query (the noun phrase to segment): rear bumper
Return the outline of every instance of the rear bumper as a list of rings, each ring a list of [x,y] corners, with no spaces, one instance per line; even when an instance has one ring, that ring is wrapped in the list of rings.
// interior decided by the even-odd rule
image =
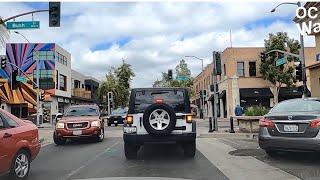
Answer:
[[[108,118],[107,121],[108,123],[113,124],[123,124],[124,122],[124,118]]]
[[[60,129],[56,129],[55,132],[56,135],[61,138],[73,138],[90,137],[94,137],[98,135],[100,135],[100,133],[101,127],[91,127],[89,128],[80,130],[82,131],[81,135],[73,135],[73,131],[75,130]]]
[[[135,134],[137,133],[127,133],[123,134],[123,136],[124,142],[132,144],[136,144],[141,145],[145,143],[151,143],[160,142],[158,143],[165,142],[183,142],[194,141],[196,138],[196,133],[194,132],[190,132],[192,133],[176,134],[172,134],[168,136],[158,137],[152,136],[148,134],[140,135]]]
[[[267,129],[265,128],[260,128],[259,135],[259,144],[260,148],[264,149],[273,150],[280,150],[307,151],[320,151],[320,134],[313,138],[307,138],[291,137],[293,138],[285,137],[280,137],[270,136]]]

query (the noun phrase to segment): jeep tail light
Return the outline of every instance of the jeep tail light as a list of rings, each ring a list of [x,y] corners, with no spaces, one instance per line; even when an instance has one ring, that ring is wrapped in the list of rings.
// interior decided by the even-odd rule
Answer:
[[[185,119],[187,123],[192,123],[192,115],[190,114],[191,115],[187,115],[186,114]]]
[[[132,115],[128,115],[127,114],[126,119],[127,124],[133,124],[133,116]]]
[[[262,127],[274,127],[275,126],[273,122],[274,121],[270,121],[272,120],[265,118],[263,118],[259,120],[259,126]]]
[[[312,120],[310,123],[310,127],[313,128],[318,128],[320,125],[320,119],[315,119],[317,120]]]
[[[163,99],[157,99],[156,98],[155,103],[159,103],[159,104],[163,103]]]

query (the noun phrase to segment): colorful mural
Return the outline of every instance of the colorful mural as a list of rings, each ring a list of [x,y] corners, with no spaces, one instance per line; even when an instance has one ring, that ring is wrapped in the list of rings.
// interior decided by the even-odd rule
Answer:
[[[19,70],[17,75],[27,77],[23,74],[27,74],[28,78],[31,79],[33,78],[33,72],[36,68],[36,60],[38,57],[39,63],[39,70],[55,70],[55,43],[33,43],[29,44],[25,43],[10,43],[6,45],[6,55],[9,62],[15,65],[21,69],[24,73]],[[14,65],[7,64],[6,68],[0,70],[0,97],[1,101],[10,104],[28,104],[28,108],[34,109],[36,105],[36,91],[33,87],[33,84],[29,79],[27,83],[21,83],[14,89],[10,88],[12,87],[11,80],[12,72],[17,69]],[[54,94],[54,89],[46,91],[47,95],[50,94]],[[53,77],[55,74],[53,72]]]

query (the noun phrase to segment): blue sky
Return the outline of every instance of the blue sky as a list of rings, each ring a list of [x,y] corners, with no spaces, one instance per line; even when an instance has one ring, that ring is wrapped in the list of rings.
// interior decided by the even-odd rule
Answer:
[[[233,46],[243,47],[262,46],[265,39],[269,33],[274,33],[278,31],[286,31],[292,37],[298,39],[298,30],[292,21],[295,11],[295,6],[283,6],[274,13],[270,13],[271,9],[276,6],[278,2],[220,2],[207,2],[187,3],[179,2],[167,3],[148,3],[62,3],[61,15],[61,28],[48,28],[48,13],[35,14],[33,19],[41,21],[41,29],[36,30],[20,31],[32,42],[55,42],[72,54],[72,68],[84,74],[91,75],[102,80],[107,70],[118,65],[125,59],[134,69],[136,76],[133,80],[133,87],[142,87],[151,86],[153,82],[161,77],[161,73],[174,68],[185,55],[194,55],[205,59],[205,64],[211,63],[211,51],[216,50],[222,51],[230,45],[229,32],[232,31],[232,38]],[[48,3],[15,3],[0,3],[0,16],[8,17],[14,14],[37,9],[48,9]],[[186,59],[193,75],[197,75],[201,69],[201,65],[198,61],[191,59]],[[23,38],[11,32],[9,42],[23,42]],[[306,37],[306,46],[314,46],[314,38]],[[18,20],[31,20],[29,15]]]

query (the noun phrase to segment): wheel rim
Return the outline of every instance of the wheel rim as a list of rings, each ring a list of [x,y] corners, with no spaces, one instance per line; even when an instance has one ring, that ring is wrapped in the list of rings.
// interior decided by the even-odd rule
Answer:
[[[162,109],[156,109],[150,114],[149,118],[149,122],[152,128],[156,130],[163,130],[167,128],[169,124],[170,120],[170,116],[169,116],[168,112]]]
[[[99,136],[100,140],[104,139],[104,133],[102,128],[100,131],[100,135]]]
[[[26,176],[27,173],[29,168],[29,164],[28,157],[24,154],[19,154],[16,159],[15,162],[15,167],[14,165],[16,175],[21,178]]]

